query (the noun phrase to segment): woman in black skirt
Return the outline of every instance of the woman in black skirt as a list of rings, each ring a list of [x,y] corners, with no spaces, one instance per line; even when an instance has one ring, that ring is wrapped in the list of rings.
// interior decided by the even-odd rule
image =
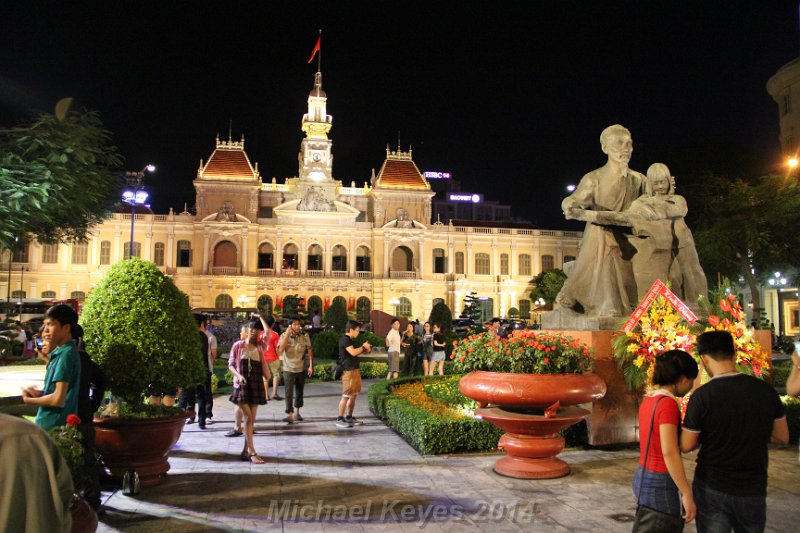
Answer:
[[[240,458],[255,464],[261,464],[265,462],[256,452],[253,441],[254,425],[258,406],[267,404],[266,391],[264,385],[264,380],[269,381],[271,377],[268,365],[262,363],[262,356],[258,341],[259,334],[264,330],[260,321],[255,320],[250,323],[248,338],[235,343],[231,349],[229,360],[229,370],[234,374],[233,391],[230,397],[230,401],[240,406],[245,418],[244,430],[245,438],[245,444]]]

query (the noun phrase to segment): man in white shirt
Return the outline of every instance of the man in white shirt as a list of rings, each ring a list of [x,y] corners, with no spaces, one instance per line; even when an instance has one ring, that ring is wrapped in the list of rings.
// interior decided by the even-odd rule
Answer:
[[[399,359],[401,344],[401,338],[399,333],[400,323],[399,319],[394,318],[391,323],[391,327],[386,337],[386,342],[388,354],[387,362],[388,366],[387,380],[398,377],[399,369]]]

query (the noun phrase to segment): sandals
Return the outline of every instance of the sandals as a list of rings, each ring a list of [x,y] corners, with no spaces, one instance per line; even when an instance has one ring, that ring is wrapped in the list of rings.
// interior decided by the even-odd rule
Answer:
[[[251,454],[249,457],[249,461],[254,464],[264,464],[267,462],[266,461],[256,454]]]

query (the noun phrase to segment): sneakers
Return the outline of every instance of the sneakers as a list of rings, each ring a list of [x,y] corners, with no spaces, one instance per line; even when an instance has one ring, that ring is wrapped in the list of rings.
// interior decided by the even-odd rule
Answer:
[[[226,437],[238,437],[243,435],[243,432],[238,430],[232,430],[223,435]]]
[[[364,422],[352,416],[345,418],[345,421],[350,423],[351,426],[360,426],[364,424]]]
[[[337,417],[336,421],[335,423],[337,427],[342,428],[348,428],[353,427],[353,424],[348,420],[347,420],[343,417]]]

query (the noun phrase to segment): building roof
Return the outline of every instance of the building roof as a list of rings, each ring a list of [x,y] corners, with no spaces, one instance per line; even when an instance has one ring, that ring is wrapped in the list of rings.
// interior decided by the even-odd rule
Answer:
[[[257,167],[252,166],[244,149],[244,136],[240,142],[230,141],[221,141],[217,137],[215,150],[205,165],[201,162],[198,172],[198,179],[205,179],[231,181],[246,180],[251,181],[260,179]]]
[[[411,149],[407,152],[402,152],[399,150],[395,152],[391,151],[387,147],[387,156],[378,174],[375,184],[376,189],[384,188],[395,189],[430,190],[430,187],[413,161],[411,157]]]

